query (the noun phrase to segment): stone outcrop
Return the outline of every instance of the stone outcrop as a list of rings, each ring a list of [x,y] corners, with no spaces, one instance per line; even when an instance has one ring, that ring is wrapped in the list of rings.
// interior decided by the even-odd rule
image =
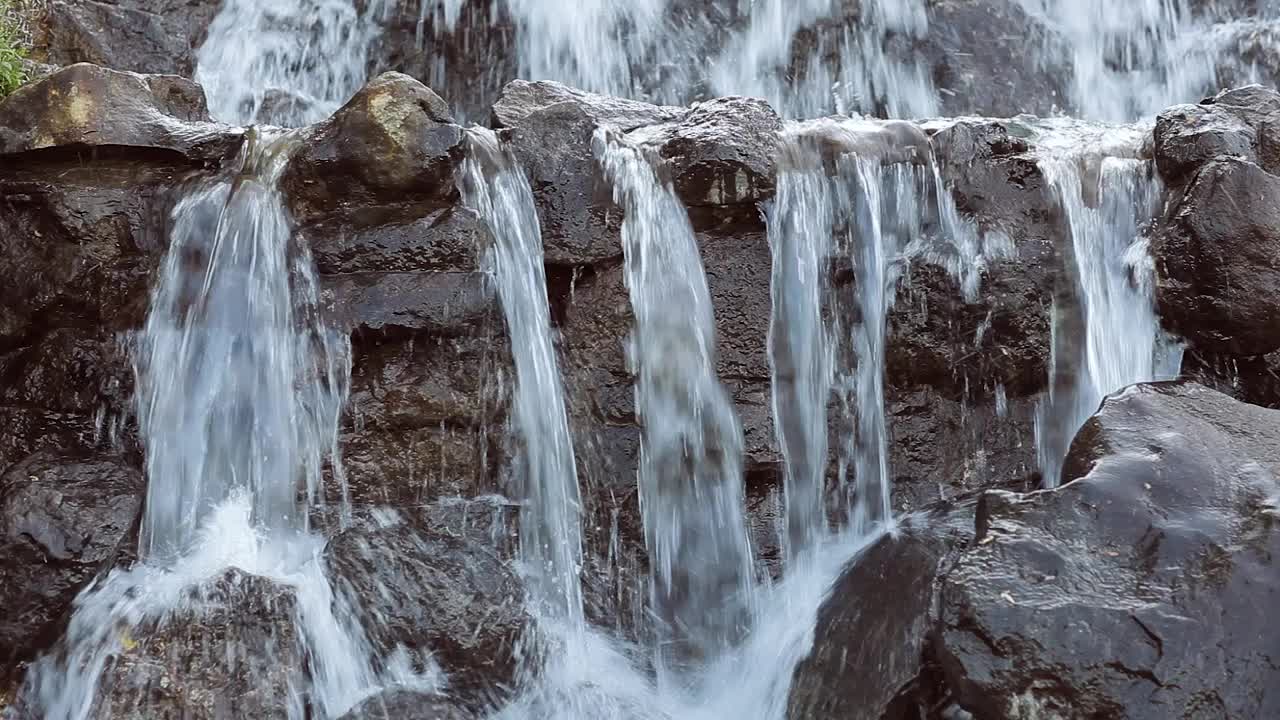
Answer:
[[[514,682],[516,644],[529,621],[524,608],[522,587],[502,550],[510,547],[507,508],[481,501],[427,510],[375,511],[357,519],[356,523],[336,536],[325,550],[325,563],[342,607],[349,608],[362,623],[378,662],[385,663],[398,648],[404,648],[420,664],[433,660],[446,673],[450,695],[480,707]]]
[[[986,493],[978,510],[977,539],[943,581],[938,654],[948,682],[965,708],[982,718],[1026,717],[1038,713],[1074,718],[1120,716],[1135,718],[1255,718],[1275,714],[1280,699],[1268,691],[1277,674],[1273,659],[1278,640],[1267,619],[1280,579],[1275,562],[1280,541],[1274,522],[1280,454],[1276,412],[1244,404],[1195,384],[1139,385],[1109,399],[1077,435],[1063,473],[1068,483],[1058,490],[1021,496],[998,492]]]

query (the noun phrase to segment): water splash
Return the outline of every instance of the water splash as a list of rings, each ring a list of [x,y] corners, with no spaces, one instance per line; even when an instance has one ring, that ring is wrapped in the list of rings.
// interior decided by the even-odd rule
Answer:
[[[586,630],[579,574],[582,560],[581,537],[581,500],[561,378],[552,339],[540,227],[528,181],[516,160],[491,131],[473,127],[469,132],[469,153],[458,181],[466,204],[478,212],[496,240],[486,261],[496,281],[510,337],[516,375],[512,417],[520,448],[516,470],[523,502],[520,521],[522,559],[530,570],[530,593],[536,598],[535,617],[562,625],[561,630],[579,636]]]
[[[220,121],[238,124],[265,123],[295,128],[324,119],[346,102],[366,81],[368,52],[380,32],[382,20],[393,5],[386,0],[368,0],[361,10],[353,0],[225,0],[209,27],[206,40],[197,52],[195,78],[208,95],[211,114]]]
[[[749,616],[752,591],[751,550],[744,520],[741,428],[730,399],[715,374],[715,330],[711,300],[697,244],[688,216],[669,182],[661,182],[647,155],[611,130],[600,129],[593,139],[594,151],[613,187],[615,201],[625,210],[622,233],[627,281],[636,322],[629,350],[636,378],[637,417],[643,428],[639,477],[641,504],[652,574],[652,607],[660,622],[659,640],[664,658],[696,658],[705,662],[723,654],[742,637]]]

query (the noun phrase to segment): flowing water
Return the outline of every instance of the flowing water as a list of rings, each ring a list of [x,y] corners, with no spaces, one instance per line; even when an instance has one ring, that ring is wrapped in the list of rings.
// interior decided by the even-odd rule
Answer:
[[[346,399],[350,365],[349,341],[319,320],[317,283],[309,253],[291,243],[291,227],[276,183],[295,141],[291,136],[249,131],[236,172],[198,184],[174,207],[170,243],[135,352],[140,433],[145,448],[148,487],[139,543],[140,562],[132,568],[116,570],[80,595],[63,645],[31,669],[28,694],[41,718],[90,718],[107,706],[117,713],[143,711],[159,677],[113,675],[113,684],[101,684],[107,668],[146,660],[135,641],[215,610],[227,571],[233,568],[267,579],[287,600],[267,604],[267,620],[281,631],[259,666],[241,667],[233,654],[225,658],[227,673],[288,672],[288,664],[277,666],[273,654],[306,656],[309,672],[288,677],[291,717],[304,718],[303,696],[324,717],[335,717],[382,684],[397,682],[435,687],[436,679],[397,668],[375,673],[363,631],[334,597],[320,561],[323,540],[308,531],[309,512],[321,499],[322,472],[327,464],[339,486],[343,475],[336,447],[339,415]],[[246,602],[262,602],[261,591],[250,588]],[[216,674],[221,666],[212,658],[206,671]]]
[[[698,248],[686,211],[668,182],[661,182],[646,153],[604,128],[594,138],[595,153],[613,187],[615,202],[626,211],[621,238],[635,324],[630,343],[630,359],[636,378],[636,413],[643,430],[639,478],[640,498],[652,573],[652,611],[658,616],[658,636],[664,659],[678,663],[688,658],[711,661],[741,639],[751,609],[752,553],[745,526],[742,480],[742,431],[729,396],[716,377],[715,328],[711,300]]]
[[[1139,145],[1151,126],[1108,127],[1055,122],[1041,139],[1040,167],[1059,201],[1070,237],[1068,277],[1073,279],[1066,307],[1055,308],[1055,319],[1077,312],[1077,320],[1055,328],[1049,395],[1041,405],[1037,426],[1037,444],[1044,483],[1052,488],[1060,481],[1061,463],[1077,430],[1096,410],[1105,396],[1130,384],[1175,376],[1182,362],[1179,348],[1162,332],[1155,309],[1153,265],[1143,231],[1159,210],[1162,188],[1151,161],[1137,158]]]
[[[360,7],[351,0],[227,0],[221,6],[196,57],[195,80],[205,88],[213,118],[235,124],[263,123],[296,128],[326,118],[351,97],[367,79],[367,56],[380,31],[380,21],[391,6],[384,0],[369,0]]]
[[[514,430],[520,447],[516,470],[523,503],[520,520],[522,560],[529,570],[527,588],[535,599],[534,615],[541,621],[559,626],[555,632],[569,637],[582,636],[586,627],[579,574],[582,562],[581,500],[561,378],[552,337],[540,227],[529,183],[514,157],[502,148],[492,131],[475,127],[469,131],[469,153],[459,182],[466,205],[475,209],[493,234],[494,244],[488,255],[488,266],[496,281],[510,338],[516,375],[512,413]]]

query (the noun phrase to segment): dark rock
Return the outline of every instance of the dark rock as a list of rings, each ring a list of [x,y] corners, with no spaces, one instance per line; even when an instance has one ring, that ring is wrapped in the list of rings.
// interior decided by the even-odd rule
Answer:
[[[493,124],[506,129],[513,150],[528,177],[538,210],[547,263],[570,265],[590,264],[622,257],[619,233],[623,212],[612,201],[609,186],[603,179],[592,149],[592,137],[597,127],[604,123],[625,131],[679,118],[687,111],[679,108],[668,108],[582,92],[557,83],[514,81],[507,85],[493,108]]]
[[[657,151],[670,165],[675,191],[687,206],[753,204],[772,198],[774,186],[774,167],[782,124],[775,111],[764,100],[738,97],[724,97],[697,104],[677,122],[669,127],[636,134],[654,133],[662,139]]]
[[[310,249],[318,272],[322,274],[381,272],[474,271],[480,267],[480,254],[492,241],[487,227],[472,211],[455,204],[429,203],[424,204],[354,207],[296,230],[296,234]]]
[[[947,683],[967,710],[982,718],[1015,718],[1038,714],[1069,718],[1258,718],[1280,713],[1280,698],[1269,691],[1277,679],[1276,653],[1280,642],[1269,619],[1280,585],[1280,536],[1275,517],[1280,488],[1280,413],[1240,403],[1190,382],[1138,385],[1110,397],[1078,434],[1065,464],[1061,489],[1023,495],[988,491],[978,509],[977,538],[944,581],[941,594],[942,633],[938,649]]]
[[[794,672],[786,713],[789,720],[817,720],[825,718],[879,719],[915,717],[895,710],[898,706],[930,704],[928,694],[936,690],[926,663],[937,620],[934,600],[937,583],[943,578],[960,550],[972,540],[974,501],[970,499],[957,505],[943,504],[904,519],[898,529],[871,542],[850,560],[820,609],[814,632],[814,647]]]
[[[1256,85],[1224,91],[1195,105],[1187,104],[1174,106],[1159,114],[1154,133],[1154,153],[1159,171],[1167,182],[1179,186],[1191,177],[1201,166],[1219,156],[1238,157],[1259,165],[1273,174],[1280,168],[1280,93]]]
[[[296,219],[304,225],[327,213],[349,206],[446,199],[454,196],[453,173],[462,153],[463,130],[454,124],[447,105],[433,91],[412,78],[398,73],[385,73],[372,80],[330,118],[307,129],[302,147],[293,155],[281,181]]]
[[[340,718],[340,720],[473,720],[476,716],[455,704],[444,696],[406,690],[393,690],[380,693],[365,700]]]
[[[520,583],[508,562],[497,551],[492,537],[483,535],[483,523],[462,529],[433,517],[431,511],[391,510],[370,512],[332,540],[325,551],[324,560],[338,596],[354,608],[372,644],[376,659],[384,660],[401,644],[419,658],[428,652],[447,674],[449,694],[471,704],[487,702],[491,693],[512,684],[516,665],[515,646],[528,624]],[[504,512],[501,506],[471,503],[475,518]]]
[[[348,329],[377,330],[396,328],[428,331],[445,336],[466,334],[473,327],[483,323],[497,311],[497,295],[488,276],[478,272],[411,272],[407,273],[359,273],[322,277],[322,289],[332,325]]]
[[[1280,409],[1280,350],[1262,356],[1238,357],[1225,354],[1206,353],[1192,349],[1184,353],[1180,377],[1192,380],[1243,402],[1273,409]]]
[[[45,7],[45,15],[36,32],[36,52],[49,62],[61,65],[88,62],[126,71],[192,76],[196,51],[220,3],[207,0],[120,0],[108,3],[91,0],[50,0]]]
[[[181,183],[186,170],[180,165],[143,158],[27,155],[0,170],[0,273],[9,278],[0,294],[0,351],[32,345],[47,328],[65,326],[97,328],[106,333],[119,332],[140,326],[146,312],[151,273],[166,245],[170,187]]]
[[[192,589],[179,609],[132,628],[122,627],[121,650],[101,682],[93,716],[128,719],[193,720],[220,720],[231,717],[271,720],[291,718],[292,695],[303,679],[304,663],[298,629],[294,623],[296,601],[291,590],[270,580],[232,568],[210,582]]]
[[[1246,159],[1220,158],[1202,166],[1156,232],[1152,248],[1158,276],[1157,299],[1164,325],[1199,349],[1243,356],[1262,355],[1280,348],[1280,310],[1274,290],[1280,285],[1280,179]]]
[[[139,75],[83,63],[72,65],[20,88],[0,102],[0,154],[14,154],[61,146],[124,146],[172,151],[196,160],[220,160],[240,142],[238,132],[209,122],[203,90],[190,80],[170,75]]]
[[[72,457],[55,452],[40,452],[23,459],[0,476],[0,543],[5,559],[0,564],[0,602],[6,609],[0,630],[0,675],[19,656],[28,656],[49,642],[56,623],[70,610],[72,600],[90,579],[114,561],[119,545],[127,541],[142,504],[144,482],[140,471],[116,456]]]
[[[48,410],[91,415],[99,411],[121,414],[132,411],[133,389],[132,369],[121,342],[115,338],[92,334],[78,329],[64,327],[53,329],[30,345],[0,356],[0,403],[44,408]]]

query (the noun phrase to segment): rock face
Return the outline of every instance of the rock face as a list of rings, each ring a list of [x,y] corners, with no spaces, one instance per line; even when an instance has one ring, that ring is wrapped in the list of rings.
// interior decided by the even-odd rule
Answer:
[[[1280,641],[1267,619],[1280,586],[1275,560],[1280,542],[1274,519],[1280,488],[1280,439],[1277,412],[1243,404],[1192,383],[1138,385],[1109,399],[1078,434],[1064,468],[1064,479],[1074,480],[1056,491],[1019,496],[995,491],[984,496],[978,512],[977,539],[942,583],[939,656],[948,682],[963,706],[980,718],[1064,717],[1193,718],[1264,718],[1280,711],[1280,697],[1270,690],[1277,680],[1275,657]]]
[[[511,685],[515,668],[515,645],[527,625],[521,585],[499,550],[508,540],[505,508],[480,502],[453,508],[454,522],[443,521],[440,514],[388,511],[371,513],[333,539],[325,553],[325,564],[340,599],[355,611],[371,641],[375,655],[384,660],[401,644],[420,661],[429,654],[447,674],[449,695],[480,706],[498,689]]]
[[[177,76],[133,74],[82,63],[67,67],[17,90],[0,102],[0,154],[17,153],[61,146],[106,146],[117,145],[175,151],[190,158],[217,159],[225,155],[231,135],[217,126],[210,125],[203,92],[194,82]]]
[[[87,62],[129,71],[180,75],[190,77],[194,70],[194,55],[219,4],[208,0],[128,0],[106,3],[89,0],[49,0],[35,38],[36,52],[47,62],[59,65]]]
[[[290,717],[291,688],[301,677],[304,660],[293,619],[295,601],[291,591],[268,580],[230,569],[222,577],[192,591],[188,606],[159,621],[128,631],[122,641],[124,648],[102,682],[94,716],[117,718],[160,718],[166,720],[220,720],[231,716],[260,720],[284,720]]]
[[[0,478],[0,546],[6,559],[0,565],[0,601],[7,610],[0,626],[0,668],[8,667],[19,658],[27,659],[55,638],[76,594],[101,571],[107,570],[125,544],[134,541],[132,530],[139,516],[143,483],[141,473],[119,457],[73,457],[46,451],[36,453],[9,467]]]
[[[473,720],[475,716],[455,705],[445,698],[435,695],[403,690],[380,693],[364,701],[343,716],[338,720]]]
[[[908,718],[933,709],[937,685],[926,662],[936,620],[935,587],[954,563],[956,554],[972,539],[974,498],[959,503],[939,505],[907,518],[893,535],[884,535],[851,561],[818,613],[813,650],[794,672],[787,710],[788,720]]]
[[[415,197],[430,199],[453,195],[452,172],[461,152],[462,130],[453,124],[447,105],[433,91],[415,80],[399,73],[386,73],[372,80],[332,117],[306,130],[304,147],[292,157],[281,184],[290,198],[295,219],[304,223],[325,212],[350,204],[372,204]]]

